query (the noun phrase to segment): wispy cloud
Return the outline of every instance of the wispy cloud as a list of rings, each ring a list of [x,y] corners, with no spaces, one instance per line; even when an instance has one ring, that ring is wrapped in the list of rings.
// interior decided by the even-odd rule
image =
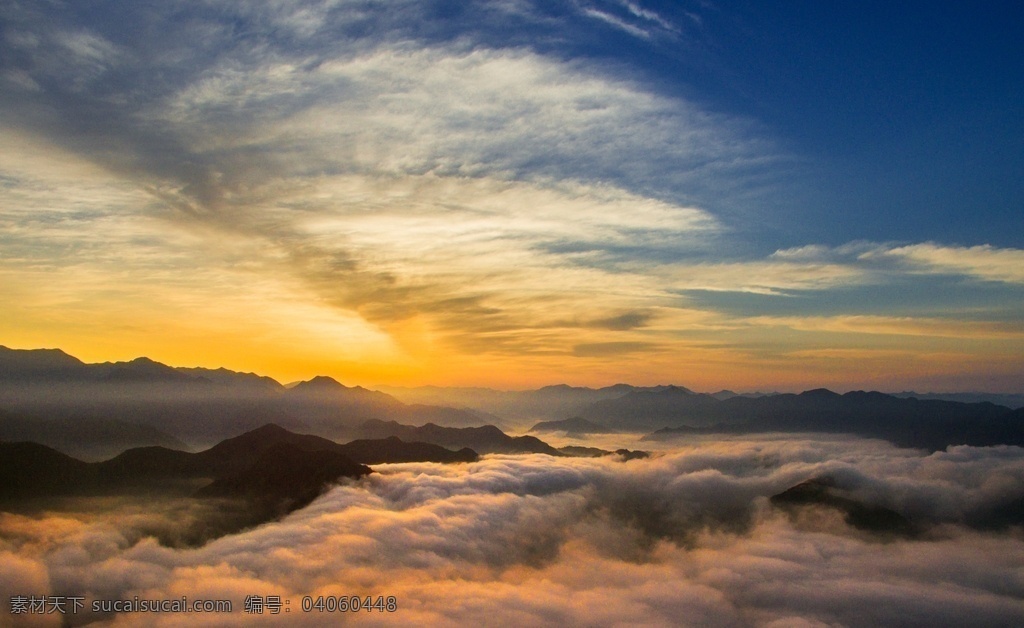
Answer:
[[[641,39],[648,40],[660,34],[679,34],[680,29],[655,11],[645,8],[640,3],[627,0],[617,0],[610,3],[577,3],[578,8],[583,15],[603,22],[628,34]]]
[[[929,242],[911,245],[877,249],[865,252],[860,257],[865,260],[888,259],[905,262],[912,273],[944,273],[962,275],[982,280],[1015,284],[1024,284],[1024,250],[994,247],[990,245],[982,245],[967,247],[947,246]]]
[[[984,321],[967,321],[945,318],[873,316],[852,315],[848,316],[820,317],[813,316],[797,317],[751,317],[744,322],[759,327],[779,326],[804,331],[822,331],[843,334],[849,333],[906,336],[942,337],[968,339],[993,339],[1024,340],[1024,325],[1018,322]]]
[[[628,23],[622,19],[608,13],[592,8],[585,8],[583,11],[585,15],[599,20],[636,37],[645,38],[652,37],[649,32],[637,26]]]

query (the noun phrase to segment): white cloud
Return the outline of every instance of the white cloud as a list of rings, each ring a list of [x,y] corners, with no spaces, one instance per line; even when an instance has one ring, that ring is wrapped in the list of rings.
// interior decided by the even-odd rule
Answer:
[[[824,439],[705,439],[644,461],[554,459],[543,456],[491,456],[474,465],[386,465],[363,482],[337,488],[288,518],[190,550],[164,548],[138,535],[139,514],[122,519],[115,510],[67,515],[0,516],[0,551],[16,568],[8,584],[41,594],[63,589],[87,596],[233,598],[237,610],[230,616],[150,615],[145,620],[159,626],[247,624],[278,619],[241,614],[241,600],[248,594],[279,595],[291,600],[290,624],[321,625],[326,616],[299,612],[302,595],[395,595],[400,609],[394,615],[361,614],[360,621],[376,624],[487,625],[677,624],[682,616],[702,625],[852,625],[862,621],[890,625],[911,616],[931,624],[984,625],[1018,623],[1024,618],[1023,589],[1017,575],[1024,553],[1017,532],[973,533],[960,525],[972,514],[1020,497],[1024,480],[1024,455],[1019,448],[956,448],[926,456],[875,441]],[[838,515],[823,509],[815,518],[790,520],[772,509],[764,498],[805,479],[828,473],[859,498],[891,507],[918,520],[937,523],[936,533],[920,538],[879,540],[847,526]],[[112,619],[112,625],[130,625],[140,618],[126,614]]]
[[[597,19],[636,37],[647,39],[651,37],[650,33],[611,14],[592,8],[587,8],[583,10],[584,15]]]
[[[898,316],[856,315],[831,316],[759,316],[746,318],[743,322],[758,327],[780,326],[802,331],[888,335],[958,338],[1019,340],[1024,339],[1024,330],[1019,324],[987,321],[965,321],[947,318]]]
[[[392,45],[354,53],[341,51],[335,56],[289,58],[280,54],[241,53],[207,71],[175,97],[163,110],[147,114],[174,126],[196,151],[221,155],[226,151],[256,150],[274,163],[276,176],[299,175],[356,168],[377,172],[547,179],[604,180],[613,185],[650,186],[664,174],[673,177],[656,184],[707,186],[707,179],[761,161],[770,150],[767,143],[751,137],[743,122],[706,113],[685,102],[659,97],[621,81],[606,78],[577,64],[554,61],[527,51],[461,47],[432,48]]]
[[[942,274],[959,274],[973,277],[986,281],[1000,282],[1014,284],[1024,284],[1024,250],[981,245],[968,247],[948,246],[929,242],[925,243],[889,248],[879,248],[862,254],[861,258],[866,260],[889,259],[906,262],[912,272]]]

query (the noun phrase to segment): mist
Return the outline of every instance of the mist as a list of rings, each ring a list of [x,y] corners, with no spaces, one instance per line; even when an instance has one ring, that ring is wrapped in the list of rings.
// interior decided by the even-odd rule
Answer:
[[[72,625],[226,625],[275,624],[282,616],[242,614],[245,595],[278,595],[290,602],[289,624],[316,625],[345,618],[300,610],[302,596],[395,595],[399,609],[393,613],[361,613],[351,620],[370,625],[808,625],[1009,625],[1024,622],[1024,535],[1018,525],[982,525],[987,515],[1024,497],[1024,449],[955,447],[928,455],[874,440],[787,436],[693,441],[642,460],[490,455],[476,463],[449,465],[427,463],[379,465],[371,476],[333,489],[289,517],[189,549],[173,546],[174,530],[203,520],[205,504],[144,507],[126,502],[22,513],[0,513],[0,560],[5,566],[0,585],[3,595],[80,595],[90,599],[175,598],[234,600],[232,614],[69,615]],[[855,498],[890,508],[913,520],[922,532],[908,538],[852,528],[833,508],[809,506],[794,513],[774,508],[768,498],[806,479],[828,476]]]

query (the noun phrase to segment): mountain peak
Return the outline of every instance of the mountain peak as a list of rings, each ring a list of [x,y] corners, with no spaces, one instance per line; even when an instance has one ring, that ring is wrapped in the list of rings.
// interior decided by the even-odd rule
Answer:
[[[832,399],[839,398],[841,395],[825,388],[817,388],[800,393],[799,397],[818,399]]]
[[[16,373],[18,372],[27,373],[50,370],[61,370],[85,366],[81,361],[59,349],[32,349],[28,350],[12,349],[5,346],[0,346],[0,371]]]
[[[695,392],[685,387],[674,385],[668,385],[666,386],[659,386],[655,392],[658,394],[673,395],[684,395],[688,396],[697,394]]]
[[[349,389],[332,377],[320,375],[306,381],[302,381],[291,388],[291,391],[308,392],[337,391]]]
[[[292,434],[290,431],[275,423],[267,423],[246,433],[247,434],[254,437],[269,438]]]

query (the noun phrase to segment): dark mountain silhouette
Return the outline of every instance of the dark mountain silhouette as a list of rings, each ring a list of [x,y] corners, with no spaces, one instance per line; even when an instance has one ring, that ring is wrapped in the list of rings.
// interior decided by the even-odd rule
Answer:
[[[192,368],[177,368],[176,370],[192,377],[201,378],[218,385],[240,388],[251,388],[257,390],[276,392],[282,391],[284,387],[272,378],[251,373],[244,373],[232,371],[224,368],[212,369],[196,367]]]
[[[197,453],[173,450],[161,447],[151,447],[130,449],[111,459],[95,464],[102,478],[114,482],[144,482],[156,478],[183,477],[201,477],[212,478],[240,472],[254,464],[266,451],[278,445],[287,444],[304,451],[332,450],[337,452],[340,445],[332,441],[315,436],[296,434],[274,424],[267,425],[223,441],[208,449]]]
[[[797,509],[808,506],[819,506],[834,509],[842,513],[846,522],[853,527],[872,533],[905,537],[913,536],[920,531],[906,518],[898,512],[880,505],[866,503],[853,497],[850,492],[839,487],[831,477],[812,478],[769,498],[772,504],[792,513]]]
[[[987,402],[1013,409],[1024,407],[1024,394],[1007,394],[976,392],[954,393],[919,393],[911,391],[904,391],[896,393],[889,393],[893,396],[903,398],[916,398],[922,400],[933,400],[952,401],[966,403],[982,403]]]
[[[205,497],[243,497],[260,502],[279,504],[283,501],[289,511],[306,505],[322,492],[324,487],[342,477],[356,479],[372,472],[369,467],[352,461],[349,457],[337,451],[322,449],[311,450],[288,442],[278,442],[262,451],[246,468],[223,475],[198,491],[197,495]]]
[[[574,457],[593,458],[606,456],[611,454],[612,452],[595,447],[569,445],[569,446],[558,447],[558,451],[568,456]]]
[[[8,501],[14,499],[25,499],[84,491],[97,485],[96,471],[91,465],[73,458],[53,449],[37,443],[27,442],[0,442],[0,501]]]
[[[499,426],[521,429],[533,424],[539,419],[558,420],[577,415],[584,409],[600,400],[616,398],[635,391],[657,391],[667,387],[661,386],[643,388],[620,384],[597,389],[559,384],[534,390],[516,391],[505,391],[486,388],[451,388],[428,386],[414,388],[382,387],[384,391],[407,403],[413,404],[417,403],[466,408],[490,414],[490,419],[485,418],[485,422]]]
[[[157,445],[175,449],[187,449],[186,444],[154,427],[112,419],[84,416],[53,419],[45,419],[34,416],[13,413],[0,410],[0,440],[11,442],[30,441],[42,444],[82,460],[98,460],[111,457],[122,451],[134,447]]]
[[[1024,497],[1019,490],[1010,492],[992,501],[984,500],[960,513],[949,513],[932,516],[919,515],[918,519],[911,519],[883,505],[871,503],[857,496],[855,491],[848,487],[841,486],[834,478],[825,476],[809,479],[771,497],[770,502],[793,516],[799,516],[801,508],[817,506],[829,508],[839,511],[849,525],[864,531],[890,536],[913,537],[925,532],[932,526],[945,523],[955,523],[983,531],[1004,530],[1024,526]]]
[[[537,439],[513,441],[496,427],[477,428],[487,416],[475,410],[406,404],[382,392],[347,386],[322,376],[286,389],[268,378],[217,369],[176,369],[142,357],[128,362],[86,364],[58,350],[16,350],[0,347],[0,422],[0,437],[34,440],[83,458],[113,454],[111,449],[158,445],[173,448],[184,444],[198,449],[272,421],[290,430],[341,440],[368,436],[363,427],[367,421],[393,422],[404,426],[423,425],[427,433],[441,428],[468,427],[484,431],[464,433],[457,438],[439,432],[430,436],[436,444],[493,452],[555,451]],[[652,431],[667,428],[730,433],[803,431],[852,434],[885,439],[902,446],[942,449],[949,445],[1024,445],[1022,418],[1006,407],[991,404],[917,399],[860,391],[840,395],[821,389],[800,394],[740,395],[721,399],[672,385],[639,388],[621,384],[600,389],[556,385],[532,391],[503,392],[484,389],[403,389],[430,393],[435,398],[486,401],[488,411],[526,416],[559,419],[572,415],[618,431]],[[406,440],[411,435],[377,430],[376,437],[397,436]],[[673,436],[672,429],[653,437]]]
[[[612,454],[620,456],[623,461],[638,459],[646,459],[650,457],[650,453],[649,452],[638,450],[616,449]]]
[[[420,442],[405,442],[395,436],[382,439],[365,439],[352,441],[341,446],[343,451],[351,458],[366,464],[397,463],[404,462],[436,462],[443,463],[474,462],[479,459],[478,453],[469,448],[464,448],[454,451],[435,444]]]
[[[270,423],[257,429],[224,441],[205,451],[193,453],[156,446],[130,449],[109,460],[93,463],[83,462],[48,447],[32,442],[0,443],[0,483],[7,488],[3,495],[9,498],[36,496],[40,497],[79,493],[85,490],[119,492],[133,488],[159,489],[167,480],[196,478],[219,479],[231,477],[236,480],[273,451],[283,446],[310,454],[311,459],[320,459],[313,455],[325,452],[348,459],[355,464],[406,462],[470,462],[479,459],[473,450],[452,451],[438,445],[419,442],[405,442],[395,437],[378,440],[364,440],[341,444],[313,435],[296,434]]]
[[[275,424],[267,425],[226,440],[202,452],[191,453],[155,447],[128,450],[113,459],[96,464],[99,474],[106,479],[128,481],[149,478],[184,477],[219,477],[243,472],[263,457],[266,452],[283,445],[308,452],[326,451],[345,456],[359,463],[372,464],[403,462],[461,462],[474,461],[479,457],[472,450],[452,451],[438,445],[419,442],[405,442],[397,438],[378,440],[365,440],[342,444],[314,435],[293,433]]]
[[[429,424],[419,427],[400,424],[396,422],[371,420],[364,423],[359,431],[366,438],[384,438],[395,436],[404,440],[431,443],[448,448],[469,448],[480,453],[542,453],[555,456],[564,455],[546,443],[532,436],[511,437],[507,435],[495,426],[487,426],[472,428],[450,428]]]
[[[110,485],[127,483],[138,484],[148,484],[160,479],[179,478],[211,478],[218,474],[218,469],[211,468],[206,457],[194,453],[157,446],[128,449],[110,460],[95,463],[95,467],[101,478]]]
[[[112,382],[167,383],[193,385],[207,385],[211,383],[209,379],[189,375],[173,368],[146,358],[142,357],[127,362],[98,365],[102,367],[108,367],[102,379]],[[99,374],[104,369],[93,369]]]
[[[356,391],[360,393],[365,393],[377,398],[383,403],[397,402],[387,395],[368,390],[361,387],[349,387],[328,376],[317,376],[309,380],[299,382],[288,389],[288,394],[293,395],[313,396],[328,395],[328,396],[345,391]]]
[[[273,421],[287,428],[339,440],[353,437],[352,430],[368,419],[394,420],[415,424],[432,423],[455,426],[483,425],[487,419],[476,411],[430,406],[409,406],[385,394],[359,387],[347,387],[328,377],[313,378],[288,390],[270,378],[220,369],[174,368],[143,357],[127,362],[86,364],[58,350],[17,350],[0,347],[0,408],[16,415],[58,420],[76,420],[88,417],[150,427],[195,448],[206,447],[233,435]],[[83,455],[96,447],[105,455],[113,455],[101,438],[76,438],[77,449],[64,452]],[[123,443],[123,448],[153,445],[178,446],[166,440],[144,438]],[[34,432],[26,437],[34,441],[40,436]],[[63,443],[53,442],[53,446],[63,450]],[[96,451],[86,455],[96,459]]]
[[[721,402],[710,395],[697,393],[683,387],[668,386],[653,390],[636,390],[616,398],[599,401],[585,408],[579,415],[585,419],[623,431],[643,431],[668,426],[688,425],[693,426],[709,426],[724,420],[714,412]]]
[[[0,345],[0,378],[17,380],[34,378],[43,379],[60,379],[80,371],[86,364],[58,349],[15,350]]]
[[[245,507],[232,509],[229,516],[218,515],[213,518],[216,535],[229,534],[282,517],[309,504],[332,485],[344,479],[358,479],[373,472],[369,467],[352,461],[349,457],[337,451],[322,449],[309,450],[290,442],[277,442],[261,452],[248,467],[222,475],[195,493],[199,498],[224,498],[242,501]],[[183,534],[190,544],[200,544],[212,536],[209,530],[210,524],[204,522]]]
[[[617,456],[623,461],[648,458],[650,455],[648,452],[636,450],[620,449],[613,451],[604,450],[596,447],[578,446],[565,446],[558,448],[558,451],[565,455],[573,457],[593,458],[609,456]]]
[[[19,504],[31,499],[67,496],[124,494],[181,495],[183,490],[195,491],[196,483],[207,482],[194,495],[203,498],[227,498],[235,501],[209,511],[207,518],[173,536],[159,536],[163,543],[193,545],[280,517],[311,502],[330,484],[342,478],[358,479],[373,471],[364,462],[472,462],[479,458],[473,450],[451,451],[435,444],[402,441],[397,438],[355,441],[344,445],[313,435],[295,434],[277,425],[270,424],[221,442],[206,451],[191,453],[157,446],[132,449],[104,462],[86,463],[34,442],[0,443],[0,507]]]
[[[903,399],[876,392],[855,391],[840,395],[823,388],[798,394],[784,394],[755,398],[735,397],[720,401],[704,396],[675,395],[672,399],[659,398],[660,415],[668,426],[644,438],[655,440],[697,433],[808,432],[845,433],[887,440],[899,446],[920,448],[937,451],[952,445],[987,446],[1001,444],[1024,446],[1024,412],[987,403],[973,404],[932,400]],[[618,427],[637,420],[636,413],[624,409],[620,414],[608,420]],[[640,418],[640,425],[649,425],[652,419]]]
[[[723,400],[734,397],[742,397],[753,398],[776,395],[780,393],[774,392],[756,392],[738,393],[731,390],[725,389],[714,393],[710,393],[713,397],[719,400]]]
[[[543,421],[534,425],[529,431],[534,432],[550,432],[563,431],[569,434],[597,434],[612,433],[615,431],[607,427],[580,417],[574,417],[558,421]]]
[[[239,472],[251,466],[269,450],[280,445],[287,445],[300,450],[309,452],[322,451],[330,451],[341,453],[339,443],[314,435],[293,433],[276,424],[268,424],[224,441],[208,449],[195,455],[205,466],[219,474]]]

